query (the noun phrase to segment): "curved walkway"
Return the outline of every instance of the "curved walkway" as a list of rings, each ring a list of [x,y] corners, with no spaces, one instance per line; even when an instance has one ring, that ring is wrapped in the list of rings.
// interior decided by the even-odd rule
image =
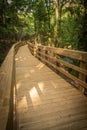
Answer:
[[[15,57],[16,65],[16,86],[17,96],[16,94],[17,100],[17,109],[19,130],[87,130],[87,98],[83,95],[71,85],[54,72],[41,62],[33,56],[31,54],[28,49],[27,45],[21,47]]]

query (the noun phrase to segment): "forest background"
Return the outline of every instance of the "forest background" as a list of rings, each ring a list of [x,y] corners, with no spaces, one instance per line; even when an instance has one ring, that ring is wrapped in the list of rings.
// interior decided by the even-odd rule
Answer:
[[[8,51],[13,44],[18,41],[25,40],[30,40],[36,44],[38,43],[43,45],[56,47],[72,49],[76,50],[87,51],[87,0],[0,0],[0,64],[2,63]]]

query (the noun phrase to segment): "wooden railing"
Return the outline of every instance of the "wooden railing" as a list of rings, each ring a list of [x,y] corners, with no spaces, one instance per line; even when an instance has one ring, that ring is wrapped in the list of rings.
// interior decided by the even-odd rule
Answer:
[[[15,84],[15,55],[17,52],[20,46],[22,46],[26,44],[26,42],[19,42],[15,44],[14,44],[10,50],[2,65],[0,69],[0,130],[17,130],[17,126],[15,118],[16,118],[16,110],[14,102],[14,96],[15,92],[14,94]]]
[[[29,48],[32,54],[42,61],[46,64],[50,66],[56,70],[58,70],[56,71],[62,74],[70,79],[70,82],[74,83],[72,84],[74,85],[82,91],[85,93],[83,94],[87,94],[87,52],[78,51],[66,49],[58,48],[49,47],[40,45],[35,45],[31,43],[28,43]],[[74,73],[76,74],[72,74],[72,72]],[[79,65],[76,65],[77,64]]]
[[[87,85],[86,81],[87,75],[87,52],[74,51],[65,49],[56,48],[48,47],[40,45],[34,45],[30,43],[29,42],[28,45],[30,50],[32,54],[42,61],[46,64],[52,67],[59,72],[63,74],[74,81],[75,84],[79,85],[80,88],[80,85],[82,89],[84,89],[85,94],[87,91]],[[16,124],[14,117],[15,110],[14,101],[14,97],[15,79],[15,55],[20,47],[28,43],[25,43],[27,42],[20,42],[15,44],[14,44],[10,50],[2,65],[0,69],[0,130],[16,130],[17,128]],[[80,61],[79,62],[80,67],[73,64],[65,61],[64,58],[67,57],[68,57],[69,60],[73,61],[73,59],[76,60]],[[67,70],[67,68],[70,68],[78,72],[79,76],[77,77],[73,75],[70,74]],[[69,59],[70,58],[72,59]]]

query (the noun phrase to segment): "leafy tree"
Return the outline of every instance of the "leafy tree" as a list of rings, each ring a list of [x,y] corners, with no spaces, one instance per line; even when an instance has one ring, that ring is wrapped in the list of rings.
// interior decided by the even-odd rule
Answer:
[[[81,37],[79,39],[79,49],[82,50],[87,51],[87,1],[85,0],[83,0],[85,1],[81,3],[84,7],[84,14],[83,18],[82,31],[79,33],[82,33]]]
[[[87,1],[85,0],[0,0],[0,38],[0,43],[4,44],[8,39],[8,44],[10,44],[9,42],[11,41],[11,43],[12,43],[19,40],[30,39],[32,36],[35,40],[35,42],[39,42],[45,45],[55,46],[58,47],[76,49],[83,50],[87,51],[87,5]],[[5,46],[1,45],[0,45],[1,48]],[[3,42],[1,42],[1,41],[5,41]]]

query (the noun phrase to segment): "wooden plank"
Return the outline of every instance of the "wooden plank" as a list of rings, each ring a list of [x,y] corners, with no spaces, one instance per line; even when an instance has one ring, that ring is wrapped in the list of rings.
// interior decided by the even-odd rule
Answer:
[[[87,70],[84,69],[69,63],[64,61],[60,59],[58,59],[55,57],[49,55],[39,51],[36,53],[43,55],[45,57],[42,57],[42,59],[46,57],[50,59],[56,63],[57,62],[64,65],[69,68],[71,68],[85,75],[87,75]]]
[[[67,129],[76,130],[84,128],[87,128],[87,102],[87,98],[78,91],[71,85],[55,73],[44,64],[39,61],[39,60],[32,56],[28,50],[27,46],[25,46],[20,48],[16,56],[19,60],[16,60],[16,73],[17,101],[17,110],[19,118],[19,129],[24,130],[29,130],[27,129],[34,130],[69,130]],[[20,58],[19,58],[21,55],[21,61]],[[26,59],[23,58],[26,57]]]
[[[85,52],[74,50],[65,49],[52,47],[49,47],[41,45],[37,45],[37,48],[39,48],[43,50],[51,51],[53,53],[64,56],[68,57],[79,60],[86,62],[87,62],[87,52]],[[31,46],[33,47],[36,46],[29,43],[30,45]]]
[[[13,79],[14,79],[13,75],[14,71],[13,69],[14,65],[14,47],[13,45],[9,52],[3,63],[1,67],[0,74],[0,129],[3,130],[7,130],[5,129],[9,127],[8,125],[9,119],[10,118],[11,118],[10,123],[10,128],[12,129],[13,119],[12,114],[13,116],[13,111],[11,111],[13,108],[13,104],[11,104],[13,101],[13,96],[12,98],[13,91],[12,89],[14,85],[14,81],[12,84]]]
[[[1,130],[5,130],[11,128],[9,129],[13,129],[14,125],[16,125],[15,122],[15,118],[13,122],[13,119],[15,117],[12,117],[16,114],[13,115],[13,112],[15,112],[14,109],[15,109],[14,104],[13,94],[14,94],[15,78],[15,66],[14,57],[18,50],[20,46],[22,46],[26,44],[26,42],[19,42],[15,44],[14,44],[7,55],[0,69],[0,128]]]
[[[70,74],[66,71],[60,67],[57,66],[46,60],[41,58],[38,54],[37,57],[41,59],[45,62],[53,67],[57,70],[65,75],[73,80],[77,81],[78,83],[79,84],[85,88],[87,89],[87,84],[83,81],[74,76]]]
[[[86,67],[84,69],[84,65],[82,69],[82,66],[80,67],[74,65],[60,59],[60,56],[59,58],[58,53],[63,52],[64,54],[65,55],[61,54],[59,55],[61,55],[76,59],[80,60],[81,63],[84,61],[84,63],[85,67],[87,63],[86,59],[84,60],[84,56],[86,56],[87,54],[87,52],[83,52],[71,50],[56,48],[47,47],[40,45],[36,45],[38,46],[32,45],[30,43],[30,47],[31,45],[33,49],[36,48],[38,48],[33,51],[35,52],[31,54],[35,54],[36,57],[38,54],[39,59],[45,62],[50,65],[56,69],[57,68],[58,71],[58,67],[55,67],[54,67],[56,63],[60,64],[60,66],[61,66],[59,70],[65,75],[66,75],[72,79],[73,80],[74,80],[79,83],[80,81],[80,85],[85,87],[84,88],[84,89],[80,87],[78,88],[81,89],[82,93],[83,91],[85,95],[86,93],[87,85],[86,80],[87,72]],[[66,69],[64,72],[64,67],[67,67],[72,69],[78,72],[79,72],[79,76],[78,78],[74,76],[69,73],[66,73]],[[47,62],[46,60],[48,60],[48,63]],[[81,56],[80,57],[80,58],[77,57]],[[54,65],[54,66],[52,65],[53,63]],[[47,55],[46,53],[47,51]],[[70,53],[71,51],[71,55]],[[83,57],[83,61],[82,59]]]
[[[46,50],[51,50],[52,52],[57,54],[60,55],[68,57],[79,60],[86,62],[87,62],[87,52],[85,52],[74,50],[64,49],[60,48],[48,47],[47,46],[45,47],[41,45],[42,46],[37,46],[40,48],[44,48]]]

